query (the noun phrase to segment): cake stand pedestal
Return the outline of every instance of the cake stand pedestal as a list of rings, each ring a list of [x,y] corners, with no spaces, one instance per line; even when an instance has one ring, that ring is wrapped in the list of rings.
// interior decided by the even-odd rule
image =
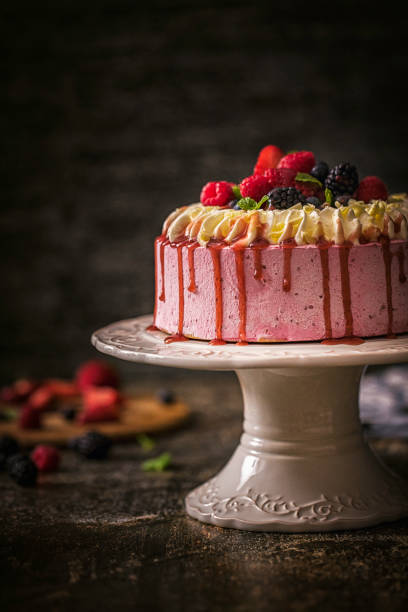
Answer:
[[[145,330],[152,322],[152,315],[114,323],[94,333],[91,341],[103,353],[126,360],[166,366],[207,370],[235,370],[241,385],[244,402],[244,430],[239,446],[224,468],[212,479],[190,492],[185,500],[187,513],[198,520],[220,526],[248,530],[292,532],[305,532],[360,528],[408,516],[408,488],[406,483],[386,468],[374,454],[363,438],[358,410],[359,383],[366,365],[408,361],[408,334],[394,339],[371,339],[359,345],[308,343],[233,345],[213,346],[199,340],[165,344],[163,332]]]

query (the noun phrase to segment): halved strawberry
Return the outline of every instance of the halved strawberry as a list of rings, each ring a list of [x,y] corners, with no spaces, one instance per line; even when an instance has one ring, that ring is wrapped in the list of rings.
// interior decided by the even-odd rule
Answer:
[[[254,168],[254,174],[262,174],[268,169],[277,167],[279,161],[284,155],[281,149],[274,145],[267,145],[260,151],[257,162]]]

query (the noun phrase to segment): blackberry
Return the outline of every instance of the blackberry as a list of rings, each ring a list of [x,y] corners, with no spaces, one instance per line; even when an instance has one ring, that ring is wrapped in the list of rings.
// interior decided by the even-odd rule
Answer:
[[[7,460],[7,470],[8,474],[15,482],[21,486],[32,486],[36,484],[38,469],[34,462],[27,456],[21,453],[10,456]]]
[[[228,207],[232,209],[240,209],[239,205],[238,207],[237,205],[238,199],[233,199],[228,203]]]
[[[73,439],[69,442],[69,446],[87,459],[105,459],[107,456],[112,444],[112,439],[96,431],[90,431],[79,437]]]
[[[5,468],[6,464],[7,458],[18,453],[20,449],[19,450],[19,445],[16,439],[11,436],[7,435],[2,435],[0,438],[0,470]]]
[[[346,163],[338,164],[330,170],[325,182],[325,186],[332,191],[335,197],[340,195],[354,193],[358,186],[359,182],[358,174],[355,166],[354,166],[347,162]]]
[[[321,204],[321,203],[320,199],[314,196],[310,196],[306,198],[306,203],[314,205],[317,208],[319,208]]]
[[[304,204],[306,203],[306,199],[302,193],[293,187],[281,188],[280,187],[272,189],[268,194],[269,199],[266,203],[266,208],[271,209],[286,209],[298,203]]]
[[[326,178],[329,172],[329,167],[327,163],[323,161],[318,161],[315,166],[314,166],[310,172],[310,174],[324,184]]]
[[[174,402],[175,400],[174,395],[171,390],[165,389],[159,389],[157,393],[157,397],[162,403],[169,404]]]

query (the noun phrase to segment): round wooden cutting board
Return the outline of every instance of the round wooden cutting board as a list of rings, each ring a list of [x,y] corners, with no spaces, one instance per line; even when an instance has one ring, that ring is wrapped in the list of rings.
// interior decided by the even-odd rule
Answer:
[[[171,403],[160,402],[154,395],[132,396],[124,396],[119,421],[89,423],[84,425],[68,421],[57,411],[43,413],[41,429],[26,430],[19,428],[17,421],[0,422],[0,435],[8,434],[14,437],[24,446],[33,446],[39,444],[66,445],[67,441],[90,430],[96,430],[115,439],[128,439],[140,433],[152,433],[162,431],[176,427],[185,421],[191,412],[186,404],[180,401],[175,401]]]

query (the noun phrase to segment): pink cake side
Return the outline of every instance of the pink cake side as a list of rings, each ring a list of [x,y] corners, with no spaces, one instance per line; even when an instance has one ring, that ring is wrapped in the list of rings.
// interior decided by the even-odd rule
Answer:
[[[230,246],[210,245],[202,247],[189,243],[171,244],[163,238],[156,240],[156,296],[154,325],[168,333],[209,340],[264,342],[283,341],[306,341],[349,336],[375,336],[408,331],[408,284],[405,277],[404,265],[407,258],[408,242],[400,240],[351,246],[292,246],[268,245],[261,249],[250,247],[238,250]]]

